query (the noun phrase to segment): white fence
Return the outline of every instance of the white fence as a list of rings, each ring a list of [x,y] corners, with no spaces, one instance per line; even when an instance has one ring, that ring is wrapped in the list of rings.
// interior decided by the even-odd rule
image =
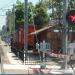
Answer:
[[[44,42],[36,43],[36,49],[38,49],[38,51],[47,52],[49,49],[50,51],[50,43],[43,41]]]

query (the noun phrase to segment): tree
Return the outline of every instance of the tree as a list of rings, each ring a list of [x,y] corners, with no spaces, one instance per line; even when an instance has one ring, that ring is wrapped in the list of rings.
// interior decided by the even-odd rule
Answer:
[[[47,23],[48,25],[49,20],[48,13],[47,15],[47,10],[46,6],[44,6],[41,2],[39,3],[35,6],[35,11],[34,20],[34,24],[38,27],[36,28],[40,28],[46,25]]]
[[[61,0],[43,0],[42,2],[46,7],[47,5],[48,10],[50,10],[50,14],[49,14],[51,19],[62,19],[63,15],[63,1]]]
[[[15,23],[16,21],[16,30],[20,25],[24,25],[24,3],[21,3],[19,0],[16,5],[16,12],[15,13],[16,19]],[[31,24],[33,23],[33,15],[34,7],[32,3],[30,1],[28,4],[28,23]]]
[[[8,10],[6,13],[6,17],[7,15],[6,19],[7,31],[11,33],[12,33],[14,29],[13,24],[14,20],[13,19],[13,12]]]
[[[30,2],[28,4],[28,22],[29,24],[33,24],[33,20],[34,8],[33,4]]]
[[[75,0],[70,0],[69,3],[69,9],[75,9]]]
[[[19,1],[17,1],[17,3],[15,7],[16,11],[15,12],[15,28],[16,30],[19,26],[24,24],[24,3],[22,3]]]

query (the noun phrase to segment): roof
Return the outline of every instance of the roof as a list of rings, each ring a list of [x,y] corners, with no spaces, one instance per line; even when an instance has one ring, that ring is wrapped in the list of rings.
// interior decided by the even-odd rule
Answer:
[[[30,35],[37,34],[50,28],[56,25],[48,25],[48,26],[35,31],[29,34]]]

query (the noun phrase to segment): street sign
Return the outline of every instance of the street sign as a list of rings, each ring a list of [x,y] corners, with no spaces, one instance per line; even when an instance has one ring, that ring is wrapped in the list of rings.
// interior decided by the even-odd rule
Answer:
[[[69,25],[75,25],[75,10],[71,10],[67,12],[66,15],[66,20]]]

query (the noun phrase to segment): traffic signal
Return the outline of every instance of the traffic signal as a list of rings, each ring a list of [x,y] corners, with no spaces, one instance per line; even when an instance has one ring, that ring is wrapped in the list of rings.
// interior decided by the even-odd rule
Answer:
[[[66,15],[66,20],[68,23],[68,24],[72,26],[73,25],[75,25],[75,10],[71,10],[67,12]]]

